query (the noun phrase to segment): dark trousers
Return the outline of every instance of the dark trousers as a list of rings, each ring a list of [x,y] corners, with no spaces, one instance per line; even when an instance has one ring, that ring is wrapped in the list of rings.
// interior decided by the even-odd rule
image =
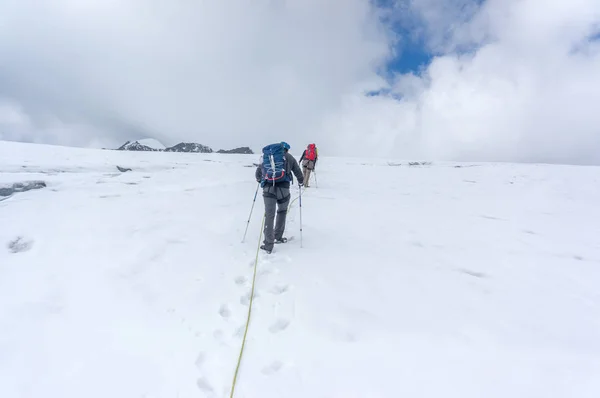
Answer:
[[[267,194],[263,195],[265,208],[264,242],[265,249],[272,250],[276,239],[281,239],[285,230],[287,211],[290,201],[291,196],[288,189],[281,189],[277,196]]]

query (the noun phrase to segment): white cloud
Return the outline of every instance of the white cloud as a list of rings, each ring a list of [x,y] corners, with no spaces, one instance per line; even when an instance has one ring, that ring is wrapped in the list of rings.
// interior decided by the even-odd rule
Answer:
[[[369,0],[279,0],[185,1],[131,0],[127,1],[55,0],[44,5],[32,0],[0,3],[0,94],[19,112],[0,118],[0,136],[42,142],[56,142],[77,145],[118,145],[126,138],[154,136],[168,145],[183,140],[196,141],[216,148],[249,145],[257,149],[266,143],[283,139],[297,149],[309,142],[318,142],[322,154],[465,160],[600,163],[600,77],[600,45],[589,40],[600,28],[600,3],[596,0],[486,0],[397,0],[394,18],[412,29],[437,56],[423,73],[397,76],[392,85],[392,94],[404,96],[401,101],[383,97],[363,97],[364,90],[385,86],[375,72],[387,55],[391,40]]]
[[[0,93],[20,106],[33,122],[31,134],[41,141],[77,144],[94,139],[98,129],[104,129],[103,140],[113,143],[143,135],[154,136],[169,145],[182,140],[194,140],[217,148],[239,145],[261,146],[271,141],[284,139],[297,146],[305,144],[303,134],[319,124],[322,116],[336,108],[342,96],[376,78],[375,67],[388,53],[387,40],[371,5],[366,0],[345,0],[342,8],[336,0],[246,0],[190,2],[186,1],[130,0],[126,1],[58,0],[51,2],[22,1],[0,3],[0,58],[5,62],[0,70]],[[93,126],[84,136],[48,136],[45,122],[39,118],[40,114],[50,114],[72,133],[74,124]]]
[[[62,144],[66,143],[76,146],[103,147],[106,142],[106,131],[96,128],[90,124],[73,122],[66,124],[51,114],[43,113],[37,114],[35,118],[30,117],[19,104],[13,101],[3,100],[0,97],[0,140],[32,142],[33,143],[47,143]]]
[[[359,126],[365,136],[363,151],[389,157],[392,144],[396,156],[436,159],[582,163],[600,163],[600,112],[596,109],[600,101],[600,44],[588,41],[600,28],[600,2],[593,0],[578,0],[571,2],[556,0],[489,0],[477,9],[473,1],[468,7],[470,18],[442,12],[458,0],[440,1],[437,6],[429,0],[414,0],[411,7],[416,12],[428,10],[422,18],[425,23],[426,40],[434,49],[443,51],[419,78],[412,75],[397,76],[394,92],[405,96],[399,103],[372,98],[356,98],[354,103],[349,102],[324,124],[333,133],[336,124],[342,121],[347,126]],[[472,52],[460,54],[460,49],[471,48]],[[353,147],[353,143],[344,142],[344,148]]]

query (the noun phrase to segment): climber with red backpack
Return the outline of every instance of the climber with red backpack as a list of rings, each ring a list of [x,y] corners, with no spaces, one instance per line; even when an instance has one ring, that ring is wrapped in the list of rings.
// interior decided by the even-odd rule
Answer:
[[[314,143],[310,143],[307,147],[300,158],[300,162],[302,163],[304,180],[304,186],[309,188],[309,179],[311,172],[315,169],[318,158],[318,151],[316,146]]]

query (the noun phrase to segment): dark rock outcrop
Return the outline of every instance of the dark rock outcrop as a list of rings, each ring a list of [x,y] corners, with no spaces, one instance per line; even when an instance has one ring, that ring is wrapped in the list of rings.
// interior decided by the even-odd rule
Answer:
[[[116,165],[118,166],[116,166],[119,171],[122,172],[132,171],[132,169],[130,168],[124,168],[120,166]]]
[[[33,244],[33,242],[31,239],[27,239],[23,237],[20,236],[15,239],[9,242],[7,246],[10,252],[14,253],[18,253],[23,252],[30,250]]]
[[[254,154],[254,152],[248,147],[241,147],[237,148],[229,150],[222,150],[217,151],[217,153],[224,154]]]
[[[170,152],[195,153],[214,153],[213,149],[207,146],[198,143],[188,142],[182,142],[176,145],[163,149],[157,149],[143,144],[137,141],[128,141],[116,150],[139,151]],[[226,150],[221,149],[216,153],[223,154],[255,154],[249,147],[239,147],[234,149]]]
[[[46,183],[43,181],[29,181],[25,182],[12,183],[12,185],[8,185],[0,186],[0,196],[9,196],[15,193],[28,191],[34,189],[40,189],[46,187]]]
[[[211,153],[214,151],[210,147],[206,146],[196,143],[186,143],[182,142],[176,145],[165,149],[165,152],[175,152],[198,153]]]

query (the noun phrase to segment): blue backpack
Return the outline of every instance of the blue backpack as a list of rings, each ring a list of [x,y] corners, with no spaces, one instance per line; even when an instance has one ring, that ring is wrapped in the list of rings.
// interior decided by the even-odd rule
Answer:
[[[286,168],[287,162],[285,156],[284,148],[282,143],[278,143],[265,146],[262,150],[263,155],[262,164],[263,178],[261,183],[261,187],[271,182],[274,186],[277,182],[289,181],[289,177],[286,173]]]

